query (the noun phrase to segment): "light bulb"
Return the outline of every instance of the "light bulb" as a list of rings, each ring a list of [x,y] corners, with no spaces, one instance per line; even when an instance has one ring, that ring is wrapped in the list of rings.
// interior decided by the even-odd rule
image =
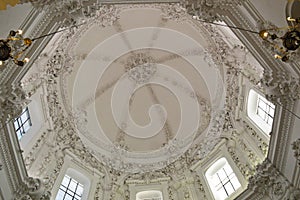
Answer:
[[[294,21],[292,22],[296,21],[294,18],[288,17],[287,18],[288,21]]]
[[[27,63],[27,61],[28,63],[30,59],[28,58],[24,58],[24,60],[23,61]]]
[[[4,62],[0,61],[0,66],[4,64],[2,63]]]
[[[280,55],[276,54],[273,56],[277,59],[281,59],[282,57]]]
[[[259,32],[259,36],[263,39],[267,39],[269,35],[269,34],[266,30],[262,30]]]
[[[17,30],[17,34],[21,35],[23,32],[22,30]]]

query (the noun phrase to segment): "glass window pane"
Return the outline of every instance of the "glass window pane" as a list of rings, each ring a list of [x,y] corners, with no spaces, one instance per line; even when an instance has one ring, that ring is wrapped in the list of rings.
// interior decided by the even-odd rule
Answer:
[[[266,119],[265,118],[266,113],[261,109],[258,109],[257,115],[258,114],[262,119]]]
[[[225,190],[226,190],[228,195],[230,195],[235,191],[231,184],[230,183],[229,181],[225,186],[224,184]]]
[[[22,130],[19,130],[15,133],[17,134],[17,138],[20,140],[22,136],[21,131]]]
[[[67,175],[65,175],[64,179],[63,179],[58,193],[56,197],[56,200],[63,200],[72,199],[72,200],[76,199],[80,200],[83,192],[83,185],[78,182],[74,179],[70,177]]]
[[[219,186],[221,182],[220,181],[218,177],[217,176],[213,176],[212,181],[212,182],[217,188],[218,184]]]
[[[65,176],[63,180],[61,185],[64,185],[62,186],[68,187],[69,182],[70,180],[69,176]]]
[[[223,169],[225,170],[228,175],[232,173],[233,171],[231,167],[230,168],[229,164],[225,164],[227,165],[224,165]]]
[[[80,185],[78,185],[76,193],[77,194],[80,196],[82,195],[83,191],[83,187]]]
[[[67,194],[66,194],[64,199],[62,200],[72,200],[73,198],[71,195]]]
[[[219,197],[219,199],[224,199],[228,197],[226,192],[225,191],[223,187],[222,188],[222,189],[217,192],[219,193],[217,193]]]
[[[73,180],[71,180],[69,187],[70,190],[74,192],[76,191],[76,189],[77,183]]]
[[[270,102],[270,107],[273,109],[275,109],[275,105],[274,104]]]
[[[272,126],[272,124],[274,116],[275,109],[275,105],[270,102],[262,97],[258,97],[258,103],[256,112],[258,116],[266,122],[266,125]],[[272,118],[272,120],[269,119]]]
[[[212,191],[216,199],[223,200],[225,199],[237,190],[241,186],[233,170],[226,160],[224,164],[224,158],[220,159],[223,164],[218,163],[218,160],[216,163],[212,165],[211,169],[208,169],[208,171],[213,171],[212,175],[208,176],[206,175],[207,178]]]
[[[222,170],[224,169],[222,169],[218,171],[217,174],[219,177],[222,182],[226,177],[226,175],[224,171]]]
[[[80,200],[81,198],[81,196],[78,196],[76,193],[75,195],[75,199]]]
[[[14,126],[16,130],[19,128],[19,125],[17,120],[14,121]]]
[[[25,113],[23,113],[20,117],[21,121],[24,123],[28,118],[26,111]]]
[[[26,131],[28,131],[31,126],[32,126],[30,118],[30,116],[28,108],[27,108],[25,109],[24,109],[22,113],[19,117],[15,119],[14,124],[14,125],[18,139],[20,140],[22,136],[23,135],[24,135]],[[17,131],[20,130],[20,132]]]
[[[65,192],[71,196],[74,196],[75,194],[76,193],[70,190],[69,191],[69,187],[68,190]]]
[[[61,190],[59,190],[56,197],[56,200],[62,200],[64,196],[64,192]]]
[[[274,109],[272,108],[270,108],[269,114],[273,117],[274,117]]]
[[[236,176],[234,176],[231,180],[231,182],[235,190],[237,190],[240,186],[241,188],[241,185]]]
[[[258,108],[259,106],[262,110],[266,110],[267,108],[267,106],[265,102],[264,102],[260,99],[259,98]]]
[[[29,130],[30,126],[30,122],[28,121],[26,121],[23,126],[24,130],[24,132],[27,132]]]
[[[269,117],[268,122],[269,125],[272,125],[273,123],[273,118]]]

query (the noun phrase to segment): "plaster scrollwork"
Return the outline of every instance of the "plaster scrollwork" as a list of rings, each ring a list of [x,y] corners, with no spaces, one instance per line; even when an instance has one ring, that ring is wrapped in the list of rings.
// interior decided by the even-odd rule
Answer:
[[[244,139],[241,139],[240,136],[237,140],[237,141],[241,148],[246,154],[252,166],[252,167],[256,167],[261,161],[255,153],[245,144]]]
[[[229,146],[228,151],[236,165],[239,169],[240,171],[246,179],[249,179],[255,172],[255,171],[252,167],[247,164],[242,163],[240,160],[239,156],[237,154],[236,150],[234,148],[230,147]]]
[[[232,159],[236,165],[239,169],[240,171],[246,179],[249,179],[253,174],[254,176],[255,170],[254,172],[254,167],[249,165],[249,164],[242,162],[242,160],[238,154],[237,151],[238,151],[236,145],[236,141],[234,141],[239,139],[233,139],[238,137],[236,134],[238,133],[235,131],[234,130],[232,134],[233,135],[231,138],[227,139],[227,143],[226,144],[228,152],[230,155]],[[253,165],[257,166],[254,164],[253,164]]]
[[[83,22],[86,19],[94,16],[96,12],[100,7],[100,2],[95,0],[90,1],[82,0],[65,0],[61,1],[57,0],[52,1],[46,0],[22,0],[22,3],[26,3],[29,2],[37,9],[39,9],[51,14],[51,15],[55,16],[62,21],[65,26],[69,26]]]
[[[199,191],[201,196],[201,199],[207,199],[205,192],[205,190],[203,184],[200,179],[199,175],[197,174],[194,176],[195,178],[196,189],[197,187]]]
[[[183,197],[184,195],[184,200],[191,200],[191,196],[189,191],[187,187],[184,187],[183,195],[184,193]]]
[[[256,170],[256,174],[249,179],[249,183],[248,188],[255,192],[256,192],[275,200],[295,200],[300,198],[300,189],[296,188],[278,171],[268,159],[266,159],[263,163],[257,166]]]
[[[267,156],[269,146],[255,130],[245,121],[243,119],[243,124],[247,131],[249,131],[251,136],[255,139],[256,143],[258,148],[265,157]]]
[[[8,120],[17,117],[21,112],[25,105],[26,105],[30,102],[29,101],[26,94],[23,89],[19,86],[5,85],[6,86],[1,86],[0,91],[0,107],[1,111],[0,115],[1,119],[6,119]]]
[[[169,185],[168,188],[168,194],[169,200],[175,200],[175,195],[174,192],[175,194],[174,189],[173,187]]]
[[[162,6],[161,8],[162,12],[162,18],[165,20],[173,20],[181,22],[185,21],[188,16],[186,10],[187,9],[178,3],[175,4],[170,4],[172,5],[167,4]]]
[[[216,13],[218,13],[218,9],[225,10],[226,10],[241,4],[244,0],[243,1],[233,0],[234,1],[228,0],[183,0],[181,1],[183,5],[187,10],[188,13],[194,16],[197,16],[204,20],[211,21],[220,20],[220,16]]]
[[[64,161],[64,159],[62,155],[59,155],[61,156],[55,158],[55,166],[52,170],[48,170],[46,174],[43,178],[43,181],[47,190],[51,191],[53,186],[54,186],[54,183],[57,178],[60,171],[63,165]]]
[[[28,170],[30,169],[32,165],[35,160],[35,156],[36,154],[40,149],[44,143],[45,141],[46,136],[50,131],[48,132],[43,132],[34,145],[31,150],[26,156],[24,159],[24,162],[27,169]]]
[[[300,166],[300,139],[298,139],[292,143],[292,148],[294,151],[294,155],[297,160],[299,168]]]
[[[261,79],[262,86],[265,90],[266,96],[266,98],[272,102],[276,102],[280,101],[282,103],[287,103],[290,101],[294,101],[299,99],[300,97],[300,79],[292,76],[292,75],[282,71],[270,72],[272,71],[265,71],[262,80]]]
[[[25,181],[19,188],[14,197],[15,200],[26,200],[24,199],[33,200],[49,200],[50,198],[50,193],[47,189],[46,191],[43,183],[40,179],[29,177],[27,177]]]
[[[129,79],[133,81],[137,84],[140,84],[148,82],[155,74],[157,70],[157,69],[154,58],[145,54],[146,53],[136,53],[138,54],[134,54],[127,59],[127,63],[125,65],[125,70],[127,73]]]
[[[99,181],[96,186],[96,188],[94,198],[96,200],[100,200],[104,199],[104,194],[102,193],[104,193],[103,189],[103,185],[101,181]]]

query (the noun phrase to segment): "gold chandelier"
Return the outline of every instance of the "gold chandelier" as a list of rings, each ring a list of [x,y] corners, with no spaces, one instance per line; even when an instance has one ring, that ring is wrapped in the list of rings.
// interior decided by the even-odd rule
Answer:
[[[0,66],[4,64],[6,61],[11,60],[18,66],[22,66],[29,61],[29,58],[23,57],[24,52],[29,48],[34,41],[42,38],[47,37],[66,30],[83,25],[84,24],[78,24],[80,25],[76,25],[63,29],[47,34],[32,39],[28,38],[24,38],[22,34],[24,32],[21,30],[16,30],[18,31],[11,30],[7,38],[5,39],[0,39]]]
[[[288,16],[287,20],[291,25],[291,26],[280,28],[276,28],[264,29],[258,32],[259,31],[254,31],[242,28],[208,21],[200,19],[197,15],[192,18],[205,23],[215,24],[213,25],[228,27],[232,29],[237,29],[239,30],[257,34],[261,37],[267,46],[269,46],[272,51],[274,51],[274,56],[276,59],[280,59],[284,62],[286,62],[292,60],[299,59],[300,55],[299,49],[300,43],[300,17],[296,18],[296,19],[289,17]],[[282,35],[284,36],[278,36],[282,30],[287,31]]]
[[[4,65],[3,64],[6,60],[13,59],[14,63],[20,66],[22,66],[27,62],[30,60],[27,58],[22,59],[24,60],[20,60],[21,55],[22,55],[27,48],[32,44],[32,40],[28,38],[23,38],[22,35],[22,30],[15,31],[11,30],[7,39],[1,39],[0,42],[0,65]]]
[[[291,24],[292,25],[285,28],[277,28],[262,30],[259,32],[259,36],[265,41],[271,44],[276,52],[274,56],[275,58],[280,59],[285,62],[286,62],[291,59],[290,58],[292,53],[293,53],[299,48],[300,44],[300,33],[298,29],[299,29],[300,23],[300,17],[296,19],[289,17],[287,19]],[[278,37],[277,32],[282,29],[287,29],[287,31],[283,36],[279,36]]]

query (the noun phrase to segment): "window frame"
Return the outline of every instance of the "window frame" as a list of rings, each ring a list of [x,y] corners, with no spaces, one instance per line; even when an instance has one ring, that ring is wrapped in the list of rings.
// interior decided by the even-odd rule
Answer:
[[[275,105],[268,101],[264,98],[261,97],[263,96],[258,96],[257,105],[257,112],[256,110],[257,115],[261,117],[268,125],[272,126],[272,125],[274,118],[275,109]],[[262,102],[265,106],[266,108],[261,107],[261,103],[259,102]],[[264,113],[264,116],[262,116],[258,113],[260,113],[259,111],[262,110],[260,111]],[[272,119],[272,123],[270,125],[269,120],[270,119]],[[272,110],[273,114],[272,116],[271,112]]]
[[[248,93],[246,109],[247,116],[253,125],[264,134],[269,136],[272,130],[274,118],[275,118],[276,107],[273,103],[269,101],[262,95],[255,90],[254,89],[250,89]],[[265,112],[268,116],[267,115],[268,119],[270,116],[272,120],[272,124],[269,124],[267,120],[266,122],[263,117],[258,114],[259,99],[266,103],[267,106],[273,107],[274,113],[273,111],[273,116],[269,115],[269,111],[271,110],[263,109],[262,108],[262,112]]]
[[[204,176],[208,184],[208,187],[210,190],[214,199],[219,200],[223,200],[228,199],[240,192],[243,187],[243,183],[239,180],[238,175],[225,157],[220,157],[211,164],[207,169],[204,174]],[[227,171],[223,169],[226,167],[230,167],[230,171],[224,173],[228,175],[228,180],[223,185],[223,181],[227,178],[219,179],[219,180],[217,184],[215,182],[213,177],[217,175],[218,179],[218,172],[222,170]],[[228,192],[225,186],[225,185],[229,183],[232,185],[233,190],[230,194]],[[224,195],[224,191],[227,196],[226,198],[220,197],[220,195],[223,190]],[[238,183],[233,183],[232,179],[236,179]],[[240,185],[237,187],[233,186],[234,185]],[[221,184],[221,187],[217,187],[217,186]],[[233,176],[230,179],[229,176]]]

